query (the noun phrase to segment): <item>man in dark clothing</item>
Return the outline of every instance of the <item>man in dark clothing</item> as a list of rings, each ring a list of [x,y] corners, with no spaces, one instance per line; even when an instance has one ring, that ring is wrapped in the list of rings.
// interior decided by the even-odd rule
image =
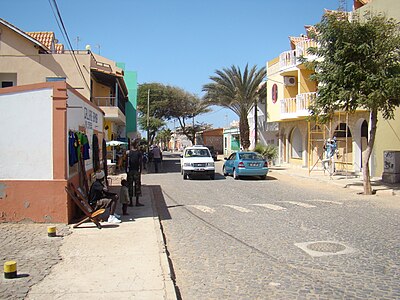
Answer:
[[[136,206],[144,206],[139,201],[139,197],[141,194],[141,180],[142,156],[142,152],[138,148],[137,140],[132,143],[132,150],[128,151],[126,167],[128,187],[129,191],[130,202],[129,206],[133,206],[133,197],[135,194],[136,202]],[[135,184],[133,187],[133,183]]]
[[[102,208],[110,208],[110,215],[108,219],[108,223],[119,223],[122,221],[118,218],[121,217],[115,213],[116,205],[118,198],[116,194],[109,192],[106,186],[102,182],[105,176],[103,171],[99,171],[101,172],[96,172],[96,181],[92,185],[89,192],[89,203],[94,210]]]

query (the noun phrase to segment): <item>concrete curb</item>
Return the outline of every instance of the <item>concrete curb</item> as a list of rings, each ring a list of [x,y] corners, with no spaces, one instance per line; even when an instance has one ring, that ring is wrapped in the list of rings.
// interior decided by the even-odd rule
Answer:
[[[169,300],[176,300],[177,298],[174,281],[172,279],[172,271],[169,264],[168,259],[167,251],[164,239],[161,225],[160,220],[157,213],[157,208],[156,208],[154,196],[152,191],[150,188],[150,194],[153,212],[154,227],[157,234],[157,242],[159,250],[160,262],[163,274],[164,290],[165,292],[164,299]]]
[[[338,178],[332,178],[309,176],[305,175],[294,172],[289,174],[289,169],[282,169],[276,168],[278,169],[271,169],[272,172],[276,172],[281,174],[285,174],[293,177],[297,177],[320,182],[324,182],[330,184],[340,187],[354,190],[359,192],[363,192],[363,187],[362,182],[363,182],[361,178],[354,178],[348,179],[342,178],[336,177]],[[389,196],[400,196],[394,189],[386,185],[381,183],[377,183],[375,178],[372,178],[371,182],[374,195]]]

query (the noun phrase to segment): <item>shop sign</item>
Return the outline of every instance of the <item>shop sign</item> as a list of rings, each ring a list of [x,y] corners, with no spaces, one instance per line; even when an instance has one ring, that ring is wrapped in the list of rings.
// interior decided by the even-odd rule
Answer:
[[[84,113],[85,127],[88,129],[93,129],[93,127],[98,128],[98,126],[92,126],[94,125],[98,125],[98,112],[95,111],[90,109],[91,108],[84,107]]]

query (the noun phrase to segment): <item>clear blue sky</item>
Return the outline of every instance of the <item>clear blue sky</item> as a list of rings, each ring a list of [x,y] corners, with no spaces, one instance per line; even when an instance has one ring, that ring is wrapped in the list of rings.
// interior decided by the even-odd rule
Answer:
[[[340,0],[139,0],[57,0],[62,17],[74,49],[84,49],[87,44],[91,45],[92,51],[118,62],[125,62],[127,70],[138,71],[138,83],[157,82],[177,86],[202,97],[202,86],[207,83],[216,70],[235,65],[243,69],[246,64],[262,67],[270,60],[289,49],[289,36],[297,36],[305,32],[304,25],[312,25],[320,21],[324,9],[338,9]],[[54,31],[60,42],[67,45],[57,25],[48,0],[15,0],[13,1],[2,1],[0,17],[24,31]],[[217,127],[222,127],[239,118],[228,110],[215,107],[212,112],[197,119],[209,123]],[[347,10],[351,10],[353,0],[347,0]]]

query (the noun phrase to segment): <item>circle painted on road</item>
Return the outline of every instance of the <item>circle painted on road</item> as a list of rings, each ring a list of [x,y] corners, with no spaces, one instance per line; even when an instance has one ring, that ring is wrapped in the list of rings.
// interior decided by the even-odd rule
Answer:
[[[337,243],[327,242],[316,242],[318,243],[314,243],[307,245],[307,248],[314,251],[330,253],[335,253],[340,252],[345,250],[346,248],[345,246]]]
[[[316,257],[335,255],[349,254],[353,253],[357,250],[344,244],[336,241],[315,241],[313,242],[309,242],[297,243],[293,244],[298,247],[304,251],[311,256]]]

